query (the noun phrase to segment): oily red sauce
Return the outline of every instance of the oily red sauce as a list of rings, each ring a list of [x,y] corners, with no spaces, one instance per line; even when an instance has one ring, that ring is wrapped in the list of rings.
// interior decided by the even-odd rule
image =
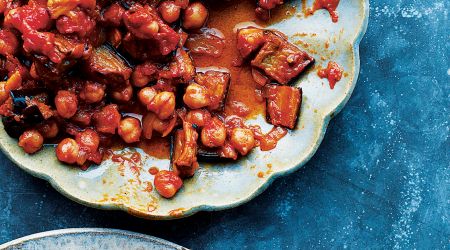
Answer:
[[[142,149],[145,153],[153,157],[160,159],[168,159],[170,155],[170,143],[168,138],[164,138],[155,135],[151,140],[141,140],[138,144],[137,146]]]
[[[276,146],[278,141],[284,137],[287,133],[287,129],[280,127],[273,127],[271,131],[264,135],[258,138],[258,135],[257,138],[259,140],[260,146],[261,151],[268,151],[274,149]]]
[[[265,102],[261,95],[260,86],[254,81],[251,70],[248,63],[236,63],[240,57],[239,53],[236,47],[236,34],[234,30],[236,25],[245,22],[254,22],[256,25],[264,27],[270,23],[259,20],[254,13],[254,2],[250,1],[241,1],[233,0],[224,2],[208,1],[206,3],[210,13],[207,26],[200,35],[193,36],[188,40],[187,47],[191,49],[197,49],[195,53],[191,53],[195,66],[200,68],[209,67],[221,67],[229,70],[231,77],[230,86],[227,97],[227,101],[224,112],[226,116],[235,115],[246,118],[250,118],[265,113]],[[136,146],[140,148],[149,155],[161,159],[168,159],[170,156],[170,143],[168,138],[163,138],[155,135],[151,140],[141,140]],[[287,130],[283,128],[275,127],[267,134],[263,134],[258,126],[252,126],[258,144],[263,151],[267,151],[276,147],[278,141],[287,134]],[[294,14],[296,10],[293,6],[286,4],[273,10],[271,18],[268,22],[273,23],[288,18]],[[128,112],[138,114],[143,113],[141,109],[135,105],[130,105],[120,108]],[[121,155],[112,154],[112,161],[120,163],[128,160],[132,161],[134,160]],[[149,169],[150,174],[156,175],[159,170],[155,167]],[[126,145],[117,145],[113,148],[118,149],[126,148]],[[212,50],[212,54],[207,52]],[[220,36],[220,40],[216,38]],[[211,40],[210,44],[207,43]]]
[[[146,186],[145,187],[144,191],[151,193],[153,190],[153,186],[151,182],[145,181],[147,182],[144,182]]]
[[[260,26],[265,26],[269,24],[258,19],[254,13],[254,3],[251,1],[239,1],[233,0],[224,2],[207,1],[207,6],[210,12],[208,23],[203,33],[193,37],[189,40],[187,47],[196,48],[200,53],[191,53],[194,62],[196,67],[222,67],[228,69],[231,75],[231,80],[225,107],[225,115],[235,115],[246,118],[250,118],[265,113],[265,102],[261,95],[260,87],[253,79],[250,67],[246,64],[243,66],[236,66],[236,62],[240,57],[239,53],[236,47],[236,34],[233,28],[238,24],[244,22],[253,22]],[[159,159],[168,159],[170,156],[170,143],[168,138],[163,138],[155,135],[151,140],[141,140],[136,146],[140,148],[149,155]],[[277,131],[285,130],[281,128],[275,128],[266,135],[262,135],[256,139],[261,142],[262,150],[269,150],[275,148],[276,142],[286,135]],[[268,22],[273,23],[288,18],[295,13],[295,7],[285,4],[273,10],[271,18]],[[131,105],[124,105],[120,107],[127,112],[139,114],[143,113],[141,106]],[[112,160],[116,162],[123,162],[125,159],[120,155],[113,155]],[[220,40],[217,39],[218,36],[212,36],[214,29],[221,31]],[[127,145],[116,145],[114,149],[122,149]],[[157,174],[157,170],[150,174]],[[209,39],[213,42],[208,45]],[[212,53],[208,54],[208,51],[212,51]]]
[[[275,8],[271,10],[271,12],[270,19],[265,23],[261,25],[264,26],[267,24],[271,24],[280,22],[290,18],[294,16],[297,10],[297,7],[289,3],[285,3],[282,5],[278,6]]]
[[[330,61],[327,66],[326,68],[319,69],[318,73],[317,73],[320,78],[327,78],[329,82],[329,85],[331,89],[335,89],[334,88],[337,82],[341,80],[343,72],[343,69],[335,62]]]
[[[257,143],[261,150],[262,151],[268,151],[274,149],[276,146],[278,141],[284,137],[287,133],[287,129],[280,127],[273,127],[268,133],[264,134],[262,132],[260,126],[256,125],[250,126],[250,128],[253,132],[254,132]]]
[[[193,59],[196,67],[209,67],[211,66],[227,68],[230,72],[231,76],[231,83],[227,98],[227,103],[225,107],[225,115],[237,115],[249,118],[264,113],[265,107],[264,102],[259,99],[255,93],[255,89],[259,86],[253,79],[250,68],[247,64],[244,66],[236,66],[236,60],[240,58],[239,52],[236,47],[236,34],[233,29],[238,24],[244,22],[254,22],[260,25],[265,25],[255,17],[254,10],[254,2],[250,1],[208,1],[207,5],[210,12],[209,16],[208,27],[220,30],[223,35],[225,47],[220,57],[215,57],[193,54]],[[238,102],[238,108],[235,107]]]
[[[130,159],[135,163],[137,163],[141,162],[141,154],[137,152],[135,152],[131,155]]]
[[[110,156],[112,161],[116,163],[122,163],[126,162],[133,163],[140,163],[141,161],[141,155],[139,152],[135,152],[131,154],[127,153],[122,154],[118,153],[116,153],[112,150],[108,150],[107,154],[105,155],[106,157]]]
[[[313,4],[313,7],[311,8],[307,11],[307,15],[313,15],[315,11],[319,10],[320,9],[326,9],[329,13],[333,22],[335,23],[338,22],[338,18],[339,18],[337,10],[336,10],[339,4],[340,0],[315,0]]]

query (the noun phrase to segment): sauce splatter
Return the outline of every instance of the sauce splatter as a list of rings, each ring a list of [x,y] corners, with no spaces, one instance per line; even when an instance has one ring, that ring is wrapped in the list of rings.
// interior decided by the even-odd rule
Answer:
[[[158,204],[149,203],[147,207],[147,211],[150,212],[152,212],[156,210],[158,206],[156,205]]]
[[[135,163],[140,163],[141,161],[141,157],[140,153],[136,152],[132,154],[130,159]]]
[[[329,13],[333,22],[335,23],[338,22],[339,16],[338,17],[338,13],[336,10],[339,4],[340,0],[315,0],[313,4],[313,7],[307,10],[306,14],[307,16],[315,14],[314,13],[314,12],[320,9],[326,9]]]
[[[258,176],[257,174],[258,178],[264,178],[264,173],[260,171],[259,173],[258,171]]]
[[[153,166],[154,167],[149,168],[148,172],[152,175],[156,175],[159,171],[159,169],[158,168]]]
[[[145,181],[144,184],[146,185],[144,189],[145,192],[147,192],[151,193],[153,189],[153,186],[151,182]]]
[[[335,89],[334,88],[337,82],[341,80],[343,72],[343,69],[335,62],[329,62],[327,66],[327,68],[323,68],[318,71],[318,73],[317,73],[320,78],[327,78],[329,82],[329,85],[331,89]]]
[[[274,126],[267,134],[263,134],[260,127],[256,125],[252,126],[251,127],[251,128],[255,134],[255,139],[257,139],[258,140],[261,151],[268,151],[275,148],[277,144],[277,142],[283,138],[287,133],[287,129],[280,127],[276,127]]]
[[[169,215],[174,217],[178,217],[182,216],[183,213],[185,209],[183,208],[180,208],[172,210],[169,212]]]
[[[306,0],[301,0],[301,9],[304,16],[307,16],[308,15],[307,2]]]

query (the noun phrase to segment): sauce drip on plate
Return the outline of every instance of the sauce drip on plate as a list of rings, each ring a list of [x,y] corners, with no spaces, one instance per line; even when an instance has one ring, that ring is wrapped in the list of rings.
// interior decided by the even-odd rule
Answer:
[[[331,89],[335,89],[334,88],[337,82],[341,80],[343,72],[343,69],[335,62],[329,62],[326,68],[320,69],[317,73],[320,78],[327,78],[329,82],[329,85]]]

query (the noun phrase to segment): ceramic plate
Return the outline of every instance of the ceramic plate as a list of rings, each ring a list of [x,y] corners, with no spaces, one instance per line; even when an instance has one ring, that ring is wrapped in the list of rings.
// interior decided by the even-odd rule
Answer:
[[[185,248],[170,242],[154,237],[121,230],[92,228],[81,228],[79,229],[66,229],[51,231],[35,234],[14,240],[10,242],[0,245],[0,249],[9,250],[38,250],[55,249],[76,250],[89,249],[93,250],[102,249],[121,250],[125,249],[130,250],[139,250],[143,249],[150,250],[188,250]]]
[[[328,85],[328,81],[318,78],[315,70],[310,70],[295,83],[303,89],[303,103],[298,127],[279,142],[277,148],[268,152],[262,152],[256,149],[247,157],[243,157],[240,161],[226,164],[202,164],[195,176],[185,182],[184,186],[174,198],[169,200],[161,198],[154,190],[149,192],[148,183],[152,183],[153,177],[148,171],[153,165],[165,170],[169,167],[169,162],[146,155],[141,149],[127,148],[122,153],[130,155],[137,150],[143,155],[142,162],[138,167],[139,171],[126,164],[120,164],[107,160],[99,166],[92,167],[87,171],[82,171],[77,168],[60,164],[55,157],[54,148],[46,148],[32,157],[25,154],[17,145],[17,141],[7,136],[0,124],[0,144],[6,155],[26,171],[35,176],[49,181],[54,188],[74,201],[93,207],[104,209],[120,209],[141,217],[153,219],[172,219],[188,216],[203,210],[211,211],[235,207],[251,199],[263,191],[276,177],[287,174],[303,166],[316,151],[324,135],[330,119],[341,110],[349,98],[355,86],[359,72],[359,43],[367,27],[369,7],[368,0],[341,0],[338,9],[340,16],[339,22],[333,24],[326,10],[320,10],[306,19],[302,14],[300,1],[290,1],[297,6],[296,14],[271,26],[287,34],[291,42],[303,48],[316,58],[316,65],[325,66],[330,60],[335,61],[343,67],[345,73],[343,78],[332,91]],[[264,117],[260,116],[248,122],[260,124],[264,129],[268,129]],[[307,1],[307,6],[312,6],[312,1]]]

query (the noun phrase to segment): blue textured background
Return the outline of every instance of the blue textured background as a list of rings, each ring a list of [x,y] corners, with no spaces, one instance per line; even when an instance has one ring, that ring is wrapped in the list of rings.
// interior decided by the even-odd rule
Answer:
[[[379,0],[371,2],[371,15],[367,33],[361,44],[361,70],[359,82],[347,106],[331,123],[322,145],[311,161],[302,169],[286,177],[276,180],[267,191],[246,205],[222,212],[201,213],[186,219],[166,222],[145,221],[120,212],[102,211],[84,207],[65,198],[43,181],[29,176],[0,154],[0,243],[30,234],[48,230],[73,227],[108,227],[130,230],[154,235],[194,249],[215,248],[329,248],[418,248],[437,249],[450,247],[450,229],[449,219],[450,203],[450,145],[448,139],[449,132],[450,84],[450,23],[448,19],[449,1],[409,0]]]

